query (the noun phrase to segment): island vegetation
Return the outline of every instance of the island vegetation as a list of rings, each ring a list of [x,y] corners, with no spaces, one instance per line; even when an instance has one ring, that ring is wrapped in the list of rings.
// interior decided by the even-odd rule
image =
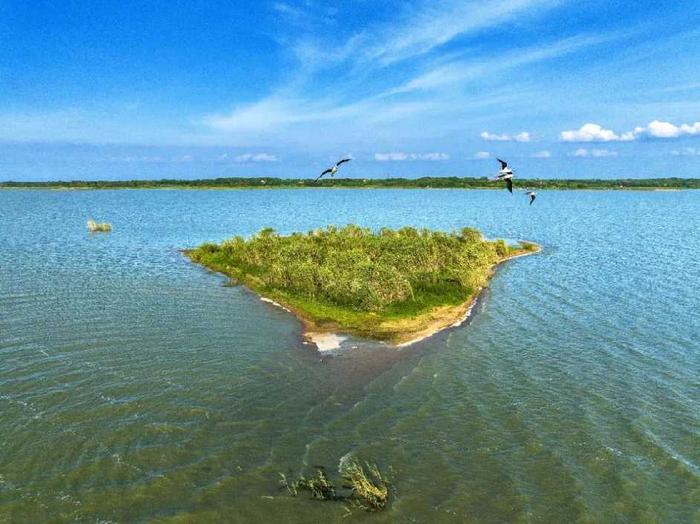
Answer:
[[[487,240],[475,229],[465,228],[458,232],[446,233],[408,227],[375,231],[350,224],[342,228],[332,227],[284,236],[266,228],[248,239],[237,236],[220,244],[207,243],[185,252],[192,260],[212,270],[226,275],[261,295],[291,310],[304,322],[307,334],[330,333],[348,333],[399,344],[427,336],[464,318],[473,299],[487,283],[496,265],[509,258],[538,251],[537,245],[525,241],[511,247],[503,240]]]
[[[502,189],[502,182],[489,179],[485,177],[480,178],[451,176],[451,177],[393,178],[378,179],[364,178],[342,178],[322,179],[316,182],[313,178],[305,179],[265,177],[251,178],[230,177],[226,178],[186,180],[180,179],[93,181],[60,181],[38,182],[10,181],[0,182],[0,189],[103,189],[260,189],[283,188],[363,188],[367,189],[386,188],[409,189]],[[700,178],[648,178],[644,179],[514,179],[516,187],[535,189],[579,190],[619,190],[700,189]]]

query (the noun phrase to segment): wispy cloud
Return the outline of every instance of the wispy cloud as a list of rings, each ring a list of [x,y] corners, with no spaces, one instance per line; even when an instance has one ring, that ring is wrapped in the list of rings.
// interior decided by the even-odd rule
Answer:
[[[674,150],[670,153],[675,156],[700,156],[700,148],[691,147],[687,147],[679,150]]]
[[[531,142],[531,136],[529,132],[521,132],[514,135],[504,134],[496,134],[485,131],[480,134],[480,136],[483,140],[490,141],[504,141],[527,142]]]
[[[476,159],[481,160],[490,158],[491,156],[490,152],[483,151],[479,151],[479,152],[474,153],[473,158]]]
[[[606,157],[614,157],[618,156],[618,152],[605,149],[593,149],[589,150],[585,148],[580,148],[573,152],[571,156],[578,157],[593,157],[597,158]]]
[[[278,158],[276,155],[268,153],[243,153],[235,156],[233,160],[237,163],[260,162],[277,162]]]
[[[388,153],[374,153],[374,159],[379,162],[396,161],[438,161],[447,160],[450,158],[448,154],[440,152],[426,153],[416,153],[394,152]]]
[[[476,59],[469,57],[453,60],[429,69],[398,86],[389,90],[386,94],[394,94],[433,90],[502,74],[510,70],[567,55],[591,46],[598,45],[623,36],[619,34],[605,34],[603,35],[581,35],[539,45],[517,49],[486,58]]]
[[[410,119],[426,113],[435,115],[440,108],[454,110],[454,96],[434,91],[465,85],[501,74],[511,69],[561,56],[612,39],[611,35],[582,35],[534,46],[473,58],[464,51],[450,54],[452,61],[434,52],[454,40],[528,16],[539,16],[564,0],[496,0],[489,2],[442,0],[405,8],[393,18],[391,24],[380,24],[346,36],[335,45],[321,44],[304,37],[289,45],[299,61],[299,67],[287,83],[280,85],[275,92],[253,103],[238,106],[228,113],[210,114],[199,119],[199,123],[225,133],[271,133],[296,126],[309,126],[321,123],[354,121],[354,129],[368,121],[394,121]],[[278,1],[274,8],[287,16],[301,16],[297,8]],[[508,95],[512,100],[523,96],[523,86],[516,90],[510,89]],[[530,135],[520,133],[514,140],[527,141]],[[417,70],[413,77],[406,78],[406,71]],[[422,95],[431,90],[429,100]]]
[[[551,152],[547,150],[543,150],[531,154],[531,158],[546,159],[551,158],[552,156]]]
[[[512,21],[532,12],[543,13],[545,9],[558,4],[556,0],[493,0],[486,2],[450,0],[426,2],[421,10],[409,10],[400,17],[400,22],[384,32],[386,36],[367,49],[366,56],[369,60],[385,65],[423,55],[460,37]]]

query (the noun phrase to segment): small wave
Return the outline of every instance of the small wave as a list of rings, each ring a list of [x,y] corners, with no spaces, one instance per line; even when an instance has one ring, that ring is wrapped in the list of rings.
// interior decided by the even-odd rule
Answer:
[[[350,450],[339,459],[338,466],[338,473],[342,473],[344,469],[345,469],[352,459],[354,455],[354,451]]]
[[[260,297],[260,300],[267,303],[271,304],[284,310],[291,313],[289,309],[275,301],[271,299],[264,297]]]

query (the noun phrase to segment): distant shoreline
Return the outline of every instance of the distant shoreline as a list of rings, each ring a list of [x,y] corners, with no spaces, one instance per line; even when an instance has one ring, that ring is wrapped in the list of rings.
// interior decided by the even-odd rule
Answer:
[[[43,189],[64,191],[83,190],[147,189],[170,190],[213,190],[286,189],[485,189],[502,190],[503,183],[485,178],[455,177],[425,177],[413,179],[401,178],[370,179],[364,178],[352,178],[326,179],[316,182],[311,179],[292,179],[269,177],[257,178],[227,178],[188,180],[171,180],[83,181],[20,182],[12,181],[0,182],[0,189],[11,190]],[[653,191],[673,191],[689,189],[700,189],[700,178],[671,178],[621,179],[514,179],[514,187],[523,189],[576,190],[630,190]]]

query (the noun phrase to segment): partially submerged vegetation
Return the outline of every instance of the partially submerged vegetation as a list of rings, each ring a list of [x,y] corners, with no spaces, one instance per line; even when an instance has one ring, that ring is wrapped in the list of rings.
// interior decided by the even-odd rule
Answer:
[[[225,178],[188,180],[176,179],[110,181],[66,181],[34,182],[14,181],[0,182],[0,188],[91,189],[206,189],[299,188],[398,188],[406,189],[443,188],[482,189],[502,189],[502,182],[490,180],[486,177],[425,177],[413,179],[401,178],[374,179],[364,178],[346,178],[324,179],[315,182],[313,178],[307,179],[295,179],[268,177],[256,178],[229,177]],[[515,185],[520,188],[576,190],[585,189],[619,189],[636,190],[673,189],[700,189],[700,178],[678,178],[619,179],[515,179]]]
[[[105,222],[101,223],[97,222],[90,218],[87,222],[87,227],[90,232],[111,232],[112,228],[111,224]]]
[[[384,228],[377,232],[353,225],[342,228],[330,227],[283,237],[271,229],[265,229],[248,239],[237,236],[218,245],[209,243],[185,252],[191,259],[214,271],[220,272],[260,294],[292,310],[304,321],[307,332],[346,332],[396,343],[403,343],[432,333],[453,324],[464,316],[472,299],[487,283],[496,264],[514,256],[539,250],[535,244],[523,242],[516,246],[509,246],[502,240],[486,241],[476,229],[465,228],[458,232],[446,233],[408,227],[397,230]]]
[[[376,465],[367,463],[363,464],[357,461],[352,461],[343,467],[341,474],[343,484],[339,487],[328,477],[323,467],[317,467],[314,475],[310,477],[301,476],[296,480],[290,482],[282,473],[280,483],[288,490],[289,494],[295,497],[302,491],[310,493],[311,497],[317,500],[328,501],[344,501],[349,509],[356,508],[371,512],[380,511],[386,508],[389,500],[389,482]]]

